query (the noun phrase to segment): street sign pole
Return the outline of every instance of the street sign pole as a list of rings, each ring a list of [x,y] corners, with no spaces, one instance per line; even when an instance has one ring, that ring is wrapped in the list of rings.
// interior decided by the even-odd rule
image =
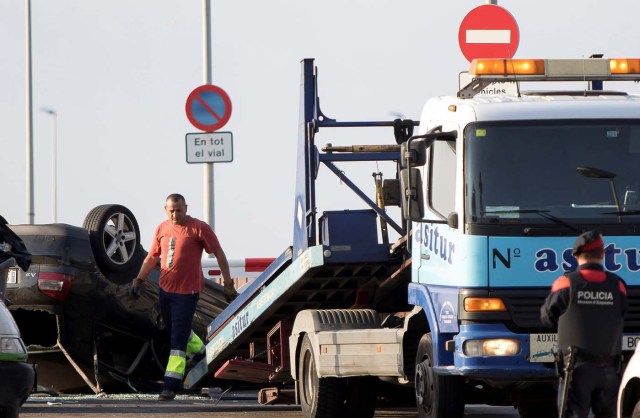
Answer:
[[[34,208],[34,168],[33,145],[33,137],[32,82],[32,43],[31,39],[32,35],[31,30],[31,0],[27,0],[26,5],[26,116],[26,172],[27,194],[27,224],[34,224],[34,219],[35,215]]]
[[[203,41],[204,75],[203,80],[205,85],[212,84],[212,68],[211,45],[211,0],[203,0],[204,29],[203,33],[204,37]],[[215,230],[214,171],[214,163],[206,163],[204,166],[204,220]]]

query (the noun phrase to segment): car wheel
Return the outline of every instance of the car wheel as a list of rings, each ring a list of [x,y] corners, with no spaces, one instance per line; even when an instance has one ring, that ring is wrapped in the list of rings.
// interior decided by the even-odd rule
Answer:
[[[120,272],[129,270],[136,261],[136,252],[141,251],[139,247],[140,235],[138,223],[130,210],[121,205],[109,204],[96,207],[89,212],[84,221],[83,226],[88,232],[92,249],[99,268],[105,272]]]

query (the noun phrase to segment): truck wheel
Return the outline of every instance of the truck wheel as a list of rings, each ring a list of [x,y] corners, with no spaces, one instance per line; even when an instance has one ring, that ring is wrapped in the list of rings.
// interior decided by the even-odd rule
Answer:
[[[426,333],[421,339],[419,343],[416,357],[415,378],[415,389],[416,401],[418,412],[420,418],[462,418],[464,413],[463,382],[461,378],[457,376],[442,376],[435,373],[433,369],[433,345],[431,333]]]
[[[303,416],[307,418],[313,418],[334,417],[338,416],[339,408],[342,402],[340,386],[342,382],[337,378],[318,378],[316,371],[316,363],[310,339],[305,334],[300,351],[298,365],[298,371],[299,395]]]
[[[125,206],[109,204],[98,206],[91,210],[85,218],[83,226],[88,232],[92,249],[99,268],[104,272],[121,272],[130,269],[132,264],[135,260],[134,256],[139,246],[140,233],[138,224],[132,213]]]

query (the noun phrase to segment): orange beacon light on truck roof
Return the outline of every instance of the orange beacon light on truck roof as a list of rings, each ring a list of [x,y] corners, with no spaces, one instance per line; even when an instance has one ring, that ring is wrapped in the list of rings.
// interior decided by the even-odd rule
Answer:
[[[570,79],[578,79],[582,77],[612,77],[616,79],[616,75],[640,75],[640,59],[622,58],[602,59],[595,59],[476,59],[472,61],[469,73],[473,76],[482,77],[496,76],[501,77],[525,77],[532,76],[536,79],[543,77],[550,80],[557,78],[565,80]]]

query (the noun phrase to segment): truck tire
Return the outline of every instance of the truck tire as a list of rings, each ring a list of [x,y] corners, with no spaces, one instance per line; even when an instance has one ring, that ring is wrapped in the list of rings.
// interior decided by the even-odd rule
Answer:
[[[128,271],[136,261],[136,252],[141,251],[140,244],[140,232],[138,224],[132,213],[124,206],[113,204],[109,204],[94,207],[84,219],[83,228],[87,230],[94,256],[99,267],[104,273]]]
[[[431,332],[423,335],[419,343],[416,357],[415,378],[415,391],[418,414],[419,418],[462,418],[464,413],[463,382],[461,378],[457,376],[443,376],[436,374],[433,370],[433,345]]]
[[[337,378],[318,378],[316,371],[316,361],[309,336],[305,335],[303,339],[300,351],[298,365],[298,383],[299,397],[303,415],[306,418],[312,418],[335,417],[339,415],[339,410],[342,403],[341,379]]]

